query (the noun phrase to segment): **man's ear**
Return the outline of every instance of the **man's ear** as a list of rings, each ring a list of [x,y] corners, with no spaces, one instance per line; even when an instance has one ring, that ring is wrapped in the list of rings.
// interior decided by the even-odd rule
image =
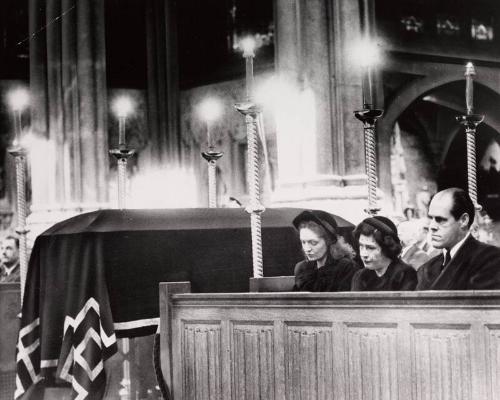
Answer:
[[[468,214],[467,213],[463,213],[459,219],[460,225],[461,228],[467,230],[468,228],[469,223],[469,219],[470,219]]]

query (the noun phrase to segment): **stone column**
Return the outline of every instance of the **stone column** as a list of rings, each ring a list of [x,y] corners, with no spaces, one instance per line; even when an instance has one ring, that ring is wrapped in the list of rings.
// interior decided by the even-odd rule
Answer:
[[[47,225],[74,213],[105,206],[108,199],[107,186],[108,162],[107,124],[106,117],[107,107],[105,69],[104,4],[101,0],[80,0],[76,2],[69,0],[30,0],[30,79],[32,132],[37,142],[30,158],[32,170],[32,214],[29,221],[32,225]]]
[[[361,11],[357,1],[347,0],[276,0],[276,68],[279,75],[296,86],[303,93],[305,100],[302,104],[311,108],[304,115],[312,120],[306,135],[299,139],[294,149],[289,141],[297,139],[288,131],[281,131],[277,126],[278,166],[280,173],[279,189],[275,192],[275,202],[284,205],[299,205],[303,203],[338,212],[344,208],[347,214],[362,212],[367,194],[365,184],[364,169],[363,129],[361,123],[354,118],[353,112],[362,108],[362,98],[360,70],[352,64],[350,52],[352,44],[361,38]],[[288,175],[283,178],[282,169],[286,171],[293,170],[296,181],[292,181]],[[359,219],[361,215],[353,216],[353,220]],[[352,201],[360,201],[354,207]]]
[[[333,161],[332,122],[330,112],[331,97],[330,92],[330,76],[327,5],[324,0],[278,0],[276,16],[276,62],[278,74],[290,91],[290,105],[282,104],[285,111],[282,120],[278,120],[278,159],[280,164],[280,182],[286,183],[298,173],[310,176],[330,175],[333,171]],[[282,155],[283,151],[296,153],[295,157],[291,154]],[[298,121],[290,121],[294,116]]]
[[[139,154],[140,167],[165,168],[165,165],[178,166],[180,161],[180,147],[179,98],[177,56],[177,43],[174,2],[170,0],[147,0],[146,11],[147,41],[147,84],[148,96],[147,100],[148,120],[148,146]]]

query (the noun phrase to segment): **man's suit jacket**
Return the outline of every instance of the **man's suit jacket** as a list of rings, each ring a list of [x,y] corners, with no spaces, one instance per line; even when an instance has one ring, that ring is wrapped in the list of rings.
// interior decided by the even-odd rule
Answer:
[[[415,244],[409,248],[401,258],[404,263],[411,265],[414,269],[418,270],[420,266],[421,266],[430,259],[430,256],[428,255]]]
[[[418,270],[418,282],[416,290],[481,290],[500,289],[500,249],[494,246],[485,244],[478,241],[471,236],[469,236],[462,245],[447,266],[443,268],[443,254],[439,255],[433,258],[423,265]]]
[[[5,283],[20,282],[20,268],[19,263],[18,263],[12,272],[8,275],[6,274],[3,266],[0,266],[0,282]]]

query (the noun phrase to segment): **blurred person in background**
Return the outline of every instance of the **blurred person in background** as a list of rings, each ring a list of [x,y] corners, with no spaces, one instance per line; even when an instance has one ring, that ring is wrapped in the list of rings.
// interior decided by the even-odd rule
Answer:
[[[2,240],[0,248],[0,282],[19,282],[20,280],[19,248],[19,240],[16,236],[9,235]]]
[[[416,270],[423,264],[430,259],[430,256],[419,247],[419,244],[426,239],[426,233],[423,228],[422,221],[423,220],[415,219],[414,220],[401,222],[398,226],[398,231],[402,246],[401,259],[404,262],[410,265]]]

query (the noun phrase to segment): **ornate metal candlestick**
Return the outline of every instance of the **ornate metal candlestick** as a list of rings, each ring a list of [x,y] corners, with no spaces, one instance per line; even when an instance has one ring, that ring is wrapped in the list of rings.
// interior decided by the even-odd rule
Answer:
[[[383,110],[374,108],[373,82],[371,65],[367,64],[363,70],[362,88],[363,96],[363,110],[355,111],[355,117],[363,123],[364,129],[365,163],[365,168],[367,177],[368,195],[368,206],[365,212],[372,216],[377,214],[380,209],[377,204],[377,164],[375,128],[376,122],[383,114]]]
[[[484,115],[476,114],[474,113],[473,102],[473,77],[476,73],[473,65],[470,61],[466,66],[465,70],[466,86],[466,106],[467,110],[466,115],[457,116],[457,120],[465,127],[466,136],[467,154],[467,166],[468,192],[474,204],[476,211],[478,212],[482,209],[477,200],[476,153],[475,136],[477,126],[484,120]]]
[[[122,210],[126,208],[127,168],[128,160],[136,151],[127,147],[125,131],[126,123],[126,119],[128,115],[132,110],[132,103],[127,97],[122,97],[117,99],[114,106],[115,112],[118,118],[119,126],[119,135],[118,148],[112,149],[108,152],[115,157],[117,161],[118,187],[118,207]],[[131,383],[129,355],[130,351],[130,342],[129,338],[122,338],[122,352],[124,357],[123,366],[123,378],[120,383],[123,387],[119,392],[120,398],[124,400],[131,400]]]
[[[215,146],[211,131],[211,123],[220,116],[221,107],[218,101],[214,98],[207,98],[202,102],[200,109],[201,117],[206,121],[207,141],[208,150],[201,153],[203,158],[208,162],[208,188],[209,208],[217,208],[217,181],[216,172],[217,160],[223,156],[223,153],[215,150]]]
[[[356,118],[363,122],[364,130],[365,163],[365,169],[367,177],[368,195],[368,206],[365,212],[371,216],[376,215],[380,210],[377,204],[377,170],[376,149],[375,126],[377,119],[383,115],[383,110],[379,109],[364,109],[355,112]]]
[[[254,78],[253,73],[254,43],[249,38],[243,43],[244,51],[243,56],[246,61],[246,98],[245,102],[235,104],[236,109],[245,116],[245,120],[247,133],[248,153],[248,173],[247,177],[250,198],[250,202],[245,211],[250,212],[251,220],[252,251],[253,263],[253,273],[254,277],[263,277],[262,235],[261,232],[261,215],[266,209],[260,202],[259,154],[257,131],[257,118],[259,111],[252,99],[253,85]]]
[[[208,163],[208,170],[209,208],[217,208],[217,191],[216,170],[216,166],[217,160],[223,156],[223,153],[215,151],[213,148],[209,148],[207,152],[202,152],[202,156]]]
[[[119,98],[115,104],[115,110],[118,117],[119,125],[119,139],[118,148],[109,150],[109,153],[115,157],[117,161],[118,187],[118,207],[122,209],[126,208],[126,198],[127,176],[127,168],[128,160],[136,151],[127,147],[125,132],[126,119],[132,108],[132,104],[128,98]]]
[[[22,122],[21,118],[23,109],[27,106],[29,98],[27,92],[22,89],[18,89],[10,94],[9,98],[11,107],[14,114],[14,121],[15,139],[13,145],[7,151],[15,158],[16,172],[16,186],[17,208],[17,223],[16,232],[19,236],[19,251],[20,271],[21,301],[23,301],[28,265],[27,234],[29,231],[26,227],[27,204],[26,201],[26,162],[27,150],[22,146],[21,142]]]

